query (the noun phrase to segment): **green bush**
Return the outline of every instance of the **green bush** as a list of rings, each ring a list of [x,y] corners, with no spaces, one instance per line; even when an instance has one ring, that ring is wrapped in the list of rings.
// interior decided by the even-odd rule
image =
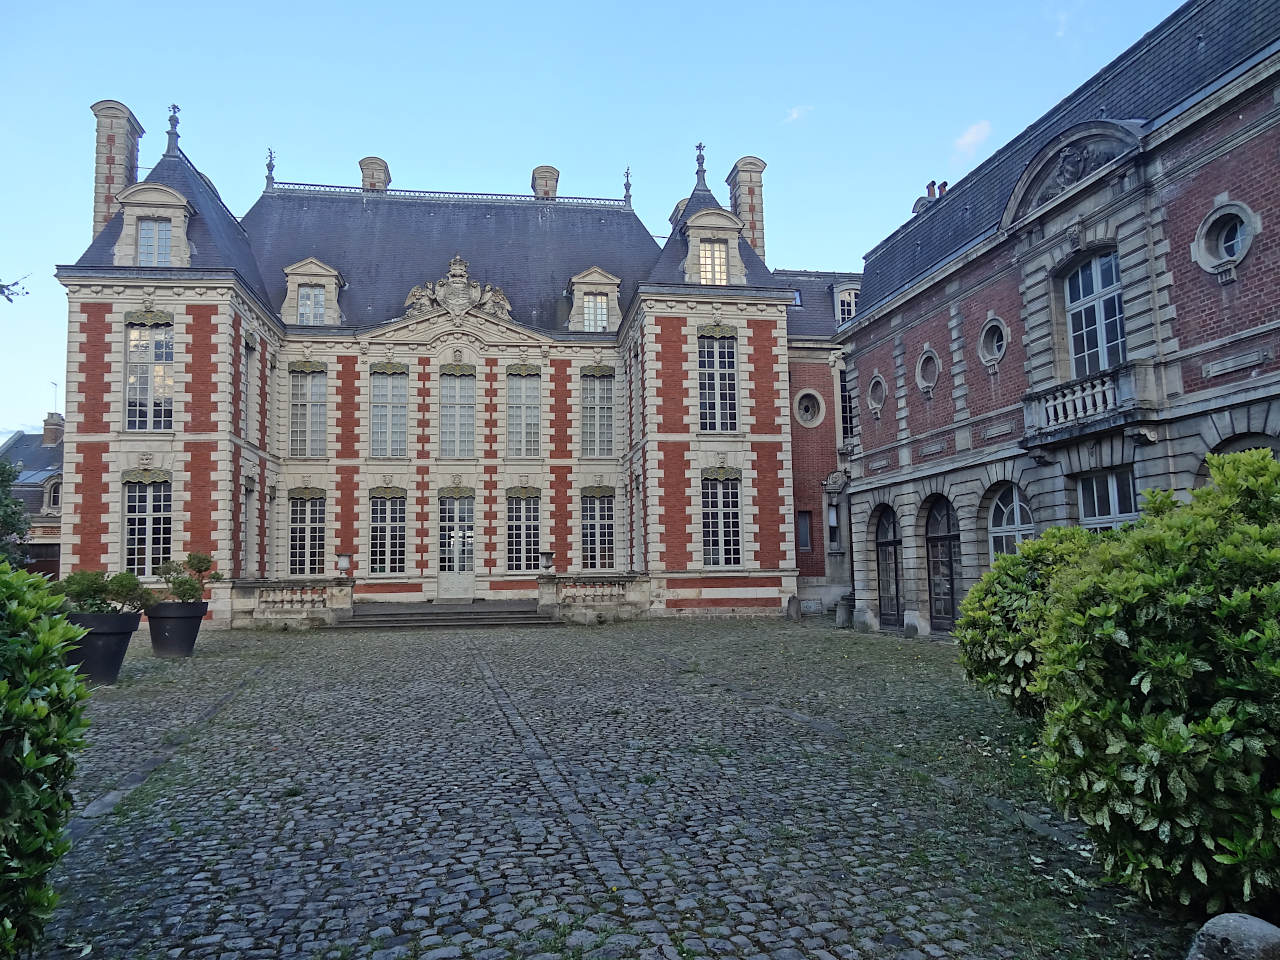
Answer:
[[[86,726],[82,713],[88,692],[75,671],[64,664],[64,649],[85,633],[56,614],[65,599],[49,590],[46,580],[0,563],[0,720],[0,957],[33,949],[57,900],[46,876],[69,846],[63,830],[71,804],[70,782]]]
[[[1195,492],[1190,504],[1178,504],[1168,492],[1151,495],[1141,522],[1090,552],[1078,576],[1060,586],[1043,654],[1042,683],[1047,702],[1042,759],[1051,799],[1080,812],[1109,872],[1152,901],[1177,902],[1208,911],[1234,909],[1274,916],[1280,904],[1280,465],[1262,450],[1209,458],[1213,485]]]
[[[970,681],[1007,701],[1014,711],[1033,720],[1043,717],[1043,698],[1029,689],[1041,661],[1037,645],[1043,636],[1051,599],[1050,584],[1057,571],[1078,565],[1081,557],[1099,540],[1099,535],[1079,527],[1052,527],[1040,537],[1020,543],[1017,553],[996,556],[991,569],[974,585],[963,602],[955,631],[962,665]]]

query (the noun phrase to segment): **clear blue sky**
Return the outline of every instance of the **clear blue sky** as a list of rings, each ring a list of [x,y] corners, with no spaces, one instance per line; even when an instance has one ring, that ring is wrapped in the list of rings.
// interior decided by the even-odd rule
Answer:
[[[860,270],[863,254],[904,220],[929,179],[955,181],[1177,8],[1173,0],[1054,0],[848,2],[422,3],[133,3],[27,3],[8,13],[0,86],[8,94],[0,157],[0,280],[26,275],[30,294],[12,305],[0,301],[0,438],[14,429],[36,430],[65,381],[66,294],[52,277],[55,264],[75,262],[90,240],[94,128],[89,105],[107,97],[128,104],[146,129],[139,161],[145,171],[164,152],[167,104],[180,104],[182,147],[240,216],[261,192],[267,146],[276,149],[278,180],[358,185],[357,159],[372,154],[388,160],[395,188],[525,193],[533,166],[550,163],[561,170],[561,194],[620,198],[624,167],[632,167],[634,205],[652,232],[666,233],[668,213],[693,185],[694,143],[705,141],[710,184],[727,205],[724,177],[736,158],[750,153],[765,159],[766,254],[773,267]]]

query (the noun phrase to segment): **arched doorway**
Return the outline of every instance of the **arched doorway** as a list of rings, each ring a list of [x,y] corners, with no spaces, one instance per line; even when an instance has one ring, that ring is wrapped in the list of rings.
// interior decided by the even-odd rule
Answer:
[[[880,513],[876,528],[876,546],[879,620],[881,628],[901,628],[903,624],[901,561],[902,543],[896,516],[892,508],[884,507]]]
[[[930,508],[926,523],[926,541],[931,630],[950,630],[954,625],[958,608],[957,583],[961,567],[960,536],[956,513],[949,501],[939,496]]]

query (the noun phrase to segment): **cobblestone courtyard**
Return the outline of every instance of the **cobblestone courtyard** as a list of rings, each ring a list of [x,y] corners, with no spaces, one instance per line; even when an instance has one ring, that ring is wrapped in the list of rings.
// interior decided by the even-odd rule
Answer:
[[[1120,890],[1100,887],[1071,830],[1040,805],[1027,752],[1032,732],[963,684],[951,645],[836,631],[829,621],[650,622],[605,627],[440,633],[206,633],[190,662],[154,661],[140,632],[117,687],[94,692],[91,739],[79,774],[75,846],[54,878],[64,897],[50,929],[52,957],[187,958],[695,958],[1180,958],[1193,928],[1129,903]]]

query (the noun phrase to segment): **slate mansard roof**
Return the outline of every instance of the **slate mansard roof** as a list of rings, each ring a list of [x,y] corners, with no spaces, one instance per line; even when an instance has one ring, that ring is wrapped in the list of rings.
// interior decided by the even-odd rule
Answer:
[[[964,178],[867,254],[861,293],[860,313],[868,312],[997,230],[1006,205],[1026,166],[1051,139],[1078,123],[1099,119],[1140,121],[1148,131],[1161,116],[1253,59],[1280,47],[1280,0],[1191,0]]]

